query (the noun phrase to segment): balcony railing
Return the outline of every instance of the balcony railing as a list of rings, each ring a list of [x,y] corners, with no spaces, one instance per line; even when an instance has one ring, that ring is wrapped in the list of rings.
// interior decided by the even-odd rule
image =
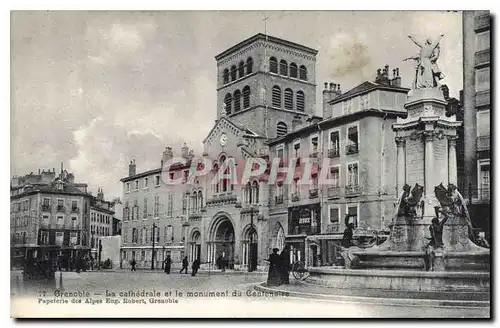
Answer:
[[[312,188],[314,189],[310,189],[309,192],[309,197],[310,199],[317,198],[318,196],[318,188]]]
[[[49,205],[43,204],[41,206],[41,210],[44,211],[51,212],[52,210],[52,208],[50,204]]]
[[[490,90],[486,90],[484,91],[480,91],[476,93],[476,107],[485,106],[490,105]]]
[[[327,191],[328,195],[328,197],[332,197],[336,198],[340,197],[340,187],[336,186],[332,187],[329,187]]]
[[[281,196],[275,196],[275,204],[283,204],[283,195],[279,195]]]
[[[338,148],[332,148],[334,149],[329,149],[328,152],[328,157],[331,158],[339,157],[339,153],[340,153]]]
[[[352,144],[350,145],[346,145],[346,153],[347,155],[351,154],[355,154],[359,152],[358,145],[359,144]]]
[[[296,202],[300,200],[300,198],[298,194],[299,193],[294,193],[292,194],[291,195],[291,200],[292,202]]]
[[[200,221],[202,217],[203,216],[199,213],[190,213],[188,219],[189,217],[189,221]]]
[[[358,185],[347,185],[345,188],[345,196],[348,197],[353,197],[357,196],[361,194],[361,187]]]
[[[80,211],[81,210],[77,207],[72,207],[71,212],[74,213],[79,213]]]
[[[488,14],[482,14],[475,17],[475,26],[474,26],[476,31],[488,28],[490,25],[490,15]]]
[[[482,151],[489,150],[490,148],[490,144],[491,138],[488,134],[488,136],[483,136],[477,137],[476,147],[477,151]]]
[[[58,205],[57,208],[57,212],[64,212],[66,211],[65,206],[61,205]]]
[[[490,62],[490,49],[484,49],[486,50],[482,50],[475,53],[475,66],[478,67],[476,66],[488,65]]]

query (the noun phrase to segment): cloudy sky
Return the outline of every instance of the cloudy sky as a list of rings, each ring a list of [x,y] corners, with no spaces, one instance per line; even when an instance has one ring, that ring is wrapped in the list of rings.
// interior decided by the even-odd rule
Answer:
[[[82,182],[87,182],[94,193],[101,185],[107,197],[121,196],[121,186],[118,180],[127,174],[127,166],[132,157],[136,159],[138,172],[159,167],[162,151],[167,144],[179,151],[184,141],[199,154],[203,148],[201,142],[213,125],[216,114],[216,65],[214,56],[238,42],[264,30],[264,12],[250,11],[163,12],[13,12],[11,16],[11,174],[20,175],[43,168],[60,168],[60,162]],[[320,96],[324,81],[340,83],[344,92],[365,80],[373,80],[376,70],[387,64],[392,68],[399,67],[405,86],[410,86],[413,64],[401,60],[417,53],[418,49],[407,37],[409,33],[421,40],[444,33],[439,64],[446,77],[444,81],[450,88],[451,95],[457,97],[462,84],[462,30],[460,13],[438,12],[336,12],[332,11],[280,12],[270,12],[267,27],[268,34],[306,45],[319,50],[317,61],[317,114],[321,107]]]

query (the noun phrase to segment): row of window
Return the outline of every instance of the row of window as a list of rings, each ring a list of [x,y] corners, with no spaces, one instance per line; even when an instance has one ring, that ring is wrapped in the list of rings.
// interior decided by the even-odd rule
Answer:
[[[296,92],[295,96],[294,98],[294,93],[292,89],[288,88],[284,89],[284,107],[283,105],[282,98],[283,100],[281,88],[275,84],[272,89],[272,106],[278,108],[284,108],[288,110],[295,110],[304,112],[305,108],[305,97],[304,92],[300,90]]]
[[[357,124],[348,127],[347,131],[346,148],[346,154],[353,154],[359,152],[359,133]],[[340,131],[338,130],[330,132],[328,155],[330,157],[336,157],[340,156]],[[310,154],[315,153],[319,151],[319,139],[317,135],[310,136]],[[287,124],[281,121],[277,123],[276,132],[278,138],[287,134]],[[292,145],[292,149],[294,157],[301,157],[301,140],[295,140]],[[284,157],[284,145],[278,145],[276,149],[276,156],[280,158]]]
[[[274,57],[269,58],[269,72],[277,74],[284,76],[288,76],[292,78],[297,78],[301,80],[307,81],[307,69],[303,64],[299,67],[293,62],[288,65],[287,60],[279,60],[279,70],[278,67],[278,60]]]
[[[182,206],[182,215],[187,215],[193,213],[199,213],[203,207],[203,195],[202,191],[196,191],[192,193],[187,193],[183,195]],[[123,217],[125,221],[132,220],[139,220],[139,206],[137,198],[131,208],[128,200],[125,204],[123,211]],[[173,206],[174,200],[173,194],[168,194],[167,199],[166,216],[170,217],[174,216]],[[160,213],[160,207],[164,206],[160,202],[160,197],[156,195],[154,196],[153,211],[153,217],[159,217]],[[149,217],[148,198],[144,197],[142,213],[142,218],[145,219]]]
[[[56,222],[57,226],[65,226],[65,223],[66,219],[64,215],[57,215],[56,218]],[[78,217],[74,216],[71,216],[70,225],[67,227],[74,229],[78,227]],[[42,216],[42,224],[47,226],[50,222],[50,215],[45,214],[43,215]]]
[[[238,66],[234,65],[232,65],[230,69],[226,68],[223,72],[223,84],[227,84],[227,83],[235,81],[238,79],[242,78],[246,75],[251,74],[253,70],[253,61],[252,57],[248,57],[250,58],[247,58],[246,62],[242,60],[239,62]]]
[[[44,198],[42,204],[42,208],[46,209],[50,209],[51,205],[51,201],[50,198]],[[64,209],[65,202],[64,199],[57,199],[57,209],[59,210]],[[71,210],[78,210],[78,201],[76,200],[72,200],[71,203]]]
[[[109,227],[105,227],[99,226],[91,225],[91,235],[108,236],[110,236],[110,229]]]
[[[17,212],[26,211],[30,209],[31,207],[31,199],[27,199],[20,202],[12,203],[11,206],[11,212]]]
[[[155,231],[153,234],[153,227],[143,227],[139,228],[131,228],[131,238],[129,241],[129,229],[124,229],[123,232],[124,244],[129,242],[134,243],[146,244],[154,241],[159,244],[160,240],[160,237],[162,230],[161,228],[157,227],[154,230]],[[175,230],[172,225],[164,226],[163,232],[164,242],[172,242],[175,238],[174,234]],[[185,227],[181,227],[181,234],[184,235]]]
[[[224,98],[224,103],[226,115],[230,115],[230,114],[238,112],[242,109],[246,109],[250,107],[250,99],[251,91],[249,86],[245,86],[242,93],[239,89],[235,90],[233,94],[227,93]],[[243,99],[243,104],[242,102]]]
[[[109,215],[105,215],[100,213],[92,212],[91,215],[91,222],[95,222],[109,224],[111,223],[111,218]]]
[[[143,183],[142,185],[144,189],[148,188],[149,186],[149,178],[147,177],[143,179]],[[155,186],[159,186],[160,184],[160,175],[156,175],[154,178],[154,184]],[[133,190],[139,190],[140,186],[140,182],[139,180],[135,180],[133,184],[134,188]],[[130,192],[131,190],[131,186],[132,186],[130,182],[127,182],[125,186],[126,190],[126,192]]]

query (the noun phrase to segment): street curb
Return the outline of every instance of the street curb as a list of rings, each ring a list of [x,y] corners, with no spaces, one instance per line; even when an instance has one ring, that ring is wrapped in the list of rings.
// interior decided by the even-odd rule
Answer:
[[[473,301],[451,300],[414,299],[373,297],[353,296],[311,293],[294,291],[289,291],[282,289],[269,288],[262,283],[253,287],[258,291],[267,292],[273,292],[288,293],[288,296],[313,299],[319,299],[347,303],[355,303],[379,305],[423,307],[463,308],[490,308],[490,301]]]
[[[219,271],[199,270],[198,269],[198,273],[204,273],[212,275],[238,275],[242,274],[251,275],[264,275],[268,272],[258,272],[236,271],[227,271],[223,272]],[[121,270],[90,270],[84,271],[87,273],[129,273],[132,271],[125,269]],[[165,274],[164,270],[153,270],[155,271],[144,269],[139,269],[134,272],[145,273],[150,273]],[[178,272],[174,272],[171,270],[170,274],[179,274]],[[64,273],[67,271],[61,271]],[[72,271],[70,272],[77,273]]]

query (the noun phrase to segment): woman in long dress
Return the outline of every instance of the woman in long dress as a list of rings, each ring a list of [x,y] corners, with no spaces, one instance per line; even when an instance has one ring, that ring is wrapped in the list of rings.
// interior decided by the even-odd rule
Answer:
[[[277,248],[273,248],[273,252],[269,257],[268,261],[270,262],[269,267],[267,283],[268,286],[277,286],[281,285],[281,283],[280,264],[281,260],[279,255],[278,254],[279,249]]]

